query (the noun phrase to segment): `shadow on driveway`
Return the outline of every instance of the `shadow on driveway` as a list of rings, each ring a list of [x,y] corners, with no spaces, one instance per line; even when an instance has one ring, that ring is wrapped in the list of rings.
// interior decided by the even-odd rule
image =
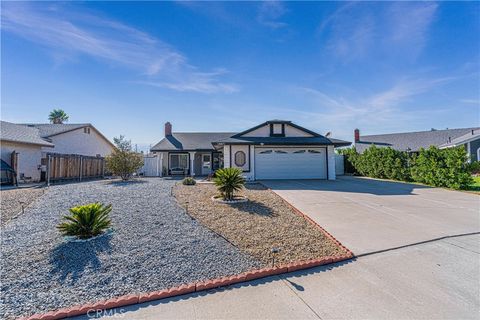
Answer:
[[[352,193],[363,193],[383,196],[394,195],[411,195],[416,193],[412,192],[416,189],[432,189],[432,187],[409,183],[380,180],[359,177],[345,176],[341,176],[334,180],[266,180],[261,182],[271,188],[277,190],[301,190],[324,191]]]

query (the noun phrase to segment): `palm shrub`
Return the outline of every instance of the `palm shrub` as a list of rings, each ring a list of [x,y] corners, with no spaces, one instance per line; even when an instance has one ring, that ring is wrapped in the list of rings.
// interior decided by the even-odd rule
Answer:
[[[60,223],[57,227],[62,234],[66,236],[75,236],[81,239],[87,239],[98,235],[111,226],[111,221],[109,218],[109,214],[112,209],[112,205],[104,205],[100,203],[90,203],[92,204],[83,205],[70,208],[69,210],[71,214],[70,216],[64,216],[64,222]]]
[[[233,200],[234,193],[241,190],[245,184],[245,180],[240,169],[236,168],[224,168],[217,170],[213,179],[214,183],[221,194],[224,200],[229,201]]]
[[[65,112],[64,110],[60,109],[55,109],[50,112],[49,117],[48,117],[50,122],[54,124],[62,124],[67,121],[68,121],[69,117]]]

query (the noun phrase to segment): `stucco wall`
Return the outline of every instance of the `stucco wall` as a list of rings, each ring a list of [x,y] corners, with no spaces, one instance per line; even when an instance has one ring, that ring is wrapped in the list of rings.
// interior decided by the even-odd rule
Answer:
[[[33,182],[40,181],[40,171],[37,167],[41,164],[42,152],[42,147],[35,145],[23,144],[1,141],[1,159],[11,165],[11,153],[15,150],[18,154],[18,164],[17,171],[18,179],[23,172],[25,177],[31,177]]]
[[[108,155],[113,151],[113,147],[101,136],[92,128],[90,128],[90,134],[84,132],[84,128],[79,129],[57,135],[50,138],[55,147],[53,148],[43,148],[43,152],[52,152],[66,154],[77,154],[89,156],[95,156],[99,154],[103,157]]]
[[[336,178],[336,168],[335,153],[334,146],[330,145],[328,147],[327,145],[328,157],[328,180],[335,180]]]

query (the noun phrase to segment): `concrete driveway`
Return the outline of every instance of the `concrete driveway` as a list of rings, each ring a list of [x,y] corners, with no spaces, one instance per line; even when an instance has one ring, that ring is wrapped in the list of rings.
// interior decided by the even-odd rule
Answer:
[[[365,178],[343,176],[334,181],[316,180],[298,180],[264,181],[264,184],[317,222],[357,255],[399,247],[448,236],[480,232],[480,196],[472,194],[405,183],[384,181]]]
[[[335,181],[272,181],[266,182],[272,189],[314,219],[359,256],[349,261],[249,282],[218,289],[107,311],[97,316],[113,319],[453,319],[478,319],[480,308],[480,209],[480,197],[475,195],[414,185],[361,178],[342,177]],[[77,319],[89,319],[85,316]],[[458,235],[476,233],[472,235]]]

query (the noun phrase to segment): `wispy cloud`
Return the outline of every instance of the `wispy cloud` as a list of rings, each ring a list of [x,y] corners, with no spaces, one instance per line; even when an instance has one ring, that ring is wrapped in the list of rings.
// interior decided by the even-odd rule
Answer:
[[[211,71],[205,72],[200,70],[195,66],[189,63],[187,57],[170,45],[151,35],[111,19],[101,17],[92,13],[81,10],[77,7],[69,8],[65,5],[31,5],[24,3],[2,3],[2,30],[15,34],[49,49],[53,56],[60,60],[71,60],[79,55],[84,55],[135,70],[143,77],[146,83],[154,83],[158,86],[175,90],[212,93],[217,92],[232,92],[237,88],[234,84],[224,83],[222,79],[226,72]]]
[[[297,114],[303,114],[305,118],[315,122],[316,121],[324,125],[339,127],[348,127],[363,126],[368,127],[374,124],[378,129],[383,126],[389,130],[413,119],[418,120],[429,117],[430,111],[423,109],[408,110],[402,107],[409,99],[418,95],[426,93],[432,90],[457,79],[456,77],[443,77],[445,78],[403,79],[391,87],[385,90],[365,96],[361,96],[354,98],[350,98],[343,96],[335,96],[315,89],[302,87],[296,89],[308,99],[309,96],[313,100],[314,109],[307,111],[296,111]],[[442,109],[436,109],[436,112],[442,112]]]
[[[277,29],[282,28],[288,26],[288,24],[279,20],[288,12],[285,6],[281,1],[263,1],[260,5],[257,16],[257,21],[261,24],[273,29]]]
[[[460,102],[467,104],[471,104],[475,105],[480,106],[480,99],[461,99]]]
[[[423,2],[419,3],[405,2],[386,3],[371,5],[367,3],[351,2],[343,5],[319,23],[318,33],[326,38],[326,47],[328,51],[345,62],[349,62],[371,56],[372,52],[385,55],[394,53],[398,53],[407,58],[415,59],[422,51],[428,41],[428,34],[429,28],[434,20],[438,5],[432,2]]]

